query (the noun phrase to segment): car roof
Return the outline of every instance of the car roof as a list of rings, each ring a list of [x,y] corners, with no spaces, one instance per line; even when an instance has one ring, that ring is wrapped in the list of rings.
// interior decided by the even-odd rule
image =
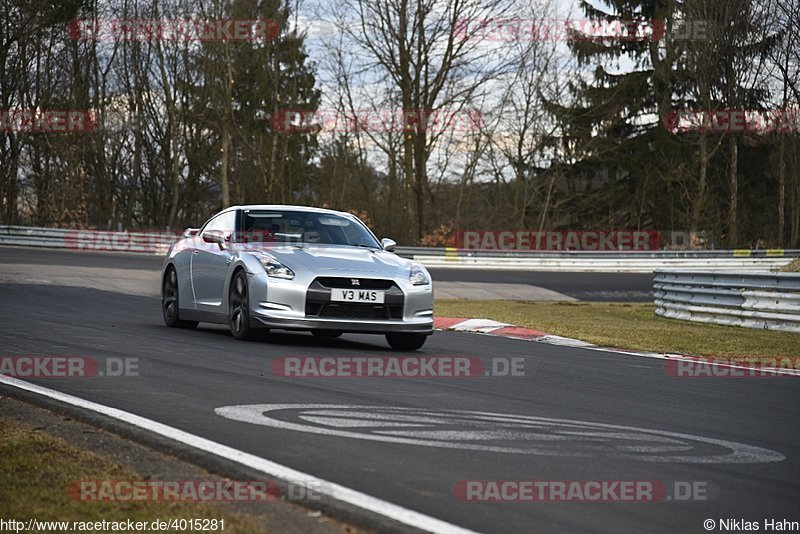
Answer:
[[[351,214],[345,212],[323,208],[314,207],[310,206],[290,205],[260,204],[251,204],[249,205],[239,205],[228,207],[225,211],[237,209],[242,210],[291,210],[323,213],[327,213],[350,216]]]

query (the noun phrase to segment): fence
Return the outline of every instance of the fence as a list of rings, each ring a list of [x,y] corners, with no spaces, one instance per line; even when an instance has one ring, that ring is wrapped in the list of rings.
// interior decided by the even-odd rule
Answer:
[[[398,248],[398,254],[406,254],[430,268],[512,270],[579,272],[614,272],[651,273],[658,269],[668,268],[677,269],[731,269],[753,271],[766,271],[777,269],[790,263],[794,257],[800,256],[800,251],[779,249],[769,250],[662,251],[590,251],[526,252],[473,251],[446,249]]]
[[[656,270],[654,282],[656,314],[665,317],[700,322],[793,332],[800,332],[800,274],[788,273],[760,273]]]
[[[172,243],[176,241],[180,236],[175,233],[167,232],[112,232],[17,226],[0,226],[0,245],[10,245],[90,251],[132,252],[155,254],[164,254]]]

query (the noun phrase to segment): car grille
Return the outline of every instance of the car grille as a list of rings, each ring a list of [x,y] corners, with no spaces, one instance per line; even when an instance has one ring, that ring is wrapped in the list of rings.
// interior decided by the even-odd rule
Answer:
[[[320,285],[326,288],[335,288],[350,289],[354,288],[380,290],[388,290],[394,286],[393,280],[378,279],[360,278],[330,277],[318,277],[316,280]],[[353,284],[353,280],[358,280],[358,284]]]
[[[305,312],[307,317],[339,319],[378,320],[403,320],[404,295],[401,289],[391,280],[360,278],[358,287],[351,285],[353,278],[337,277],[318,277],[310,285],[306,295],[306,301]],[[385,290],[385,302],[381,304],[336,302],[331,302],[330,296],[332,288],[352,289],[350,288]]]

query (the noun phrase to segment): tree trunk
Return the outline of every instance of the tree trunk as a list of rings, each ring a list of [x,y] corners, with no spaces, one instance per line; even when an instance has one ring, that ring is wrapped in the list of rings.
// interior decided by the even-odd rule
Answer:
[[[167,145],[169,149],[170,166],[168,171],[169,175],[170,191],[170,207],[167,219],[167,226],[172,229],[178,209],[179,195],[179,159],[178,157],[179,145],[177,137],[178,123],[178,118],[176,110],[176,105],[166,68],[166,62],[161,43],[157,42],[155,49],[157,54],[159,70],[164,94],[164,101],[166,109],[167,119]]]
[[[538,232],[537,236],[541,236],[544,230],[547,219],[547,216],[551,199],[552,191],[556,180],[560,171],[554,172],[549,182],[547,192],[545,196],[544,203],[539,223]]]
[[[793,154],[792,165],[795,189],[793,204],[793,212],[790,242],[790,247],[795,248],[800,246],[800,177],[797,172],[798,167],[797,152],[797,140],[792,140],[792,149],[789,153]]]
[[[18,211],[17,207],[18,197],[18,189],[17,170],[19,167],[20,145],[19,138],[12,133],[9,133],[10,143],[10,158],[9,167],[5,173],[6,177],[5,192],[3,200],[5,201],[4,219],[6,224],[13,225],[18,223]]]
[[[785,184],[786,176],[785,153],[786,135],[781,136],[779,155],[778,190],[778,235],[777,244],[780,248],[784,245],[785,231]]]
[[[730,248],[735,248],[738,242],[737,227],[738,176],[738,145],[735,135],[729,136],[730,160],[730,166],[729,170],[730,184],[729,210],[728,231],[728,241]]]
[[[222,137],[221,142],[220,176],[222,199],[222,209],[226,208],[230,205],[229,178],[228,174],[229,168],[231,132],[232,106],[233,95],[232,91],[233,77],[230,50],[230,45],[227,40],[224,45],[225,47],[225,53],[226,69],[224,75],[224,91],[223,114],[221,133]]]
[[[700,156],[699,161],[700,165],[697,194],[693,202],[690,224],[690,235],[694,234],[697,232],[705,198],[707,184],[708,150],[707,144],[708,140],[706,134],[700,134]]]
[[[226,208],[230,205],[229,182],[228,178],[229,158],[229,151],[230,137],[226,119],[222,120],[223,125],[222,130],[220,168],[220,179],[222,198],[222,209]]]
[[[425,145],[427,141],[425,126],[423,125],[422,129],[416,133],[415,152],[414,151],[415,165],[415,179],[414,188],[416,204],[416,219],[417,233],[416,235],[418,243],[424,236],[426,231],[425,224],[425,194],[427,186],[426,150]]]

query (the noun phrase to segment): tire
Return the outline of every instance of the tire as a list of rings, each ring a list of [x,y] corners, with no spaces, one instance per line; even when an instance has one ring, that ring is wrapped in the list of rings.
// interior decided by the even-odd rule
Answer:
[[[312,330],[311,333],[314,337],[328,339],[332,339],[340,337],[344,333],[340,331],[330,330]]]
[[[167,271],[162,284],[162,313],[165,324],[169,327],[190,329],[194,328],[198,325],[198,321],[190,321],[180,319],[179,312],[179,299],[177,273],[174,267],[170,266]]]
[[[426,334],[401,333],[390,333],[385,336],[390,347],[395,350],[399,350],[412,351],[420,349],[425,343],[428,337]]]
[[[250,340],[256,337],[255,329],[250,325],[249,302],[248,286],[247,277],[244,271],[240,270],[235,275],[231,282],[229,293],[229,324],[231,333],[234,338],[241,340]]]

